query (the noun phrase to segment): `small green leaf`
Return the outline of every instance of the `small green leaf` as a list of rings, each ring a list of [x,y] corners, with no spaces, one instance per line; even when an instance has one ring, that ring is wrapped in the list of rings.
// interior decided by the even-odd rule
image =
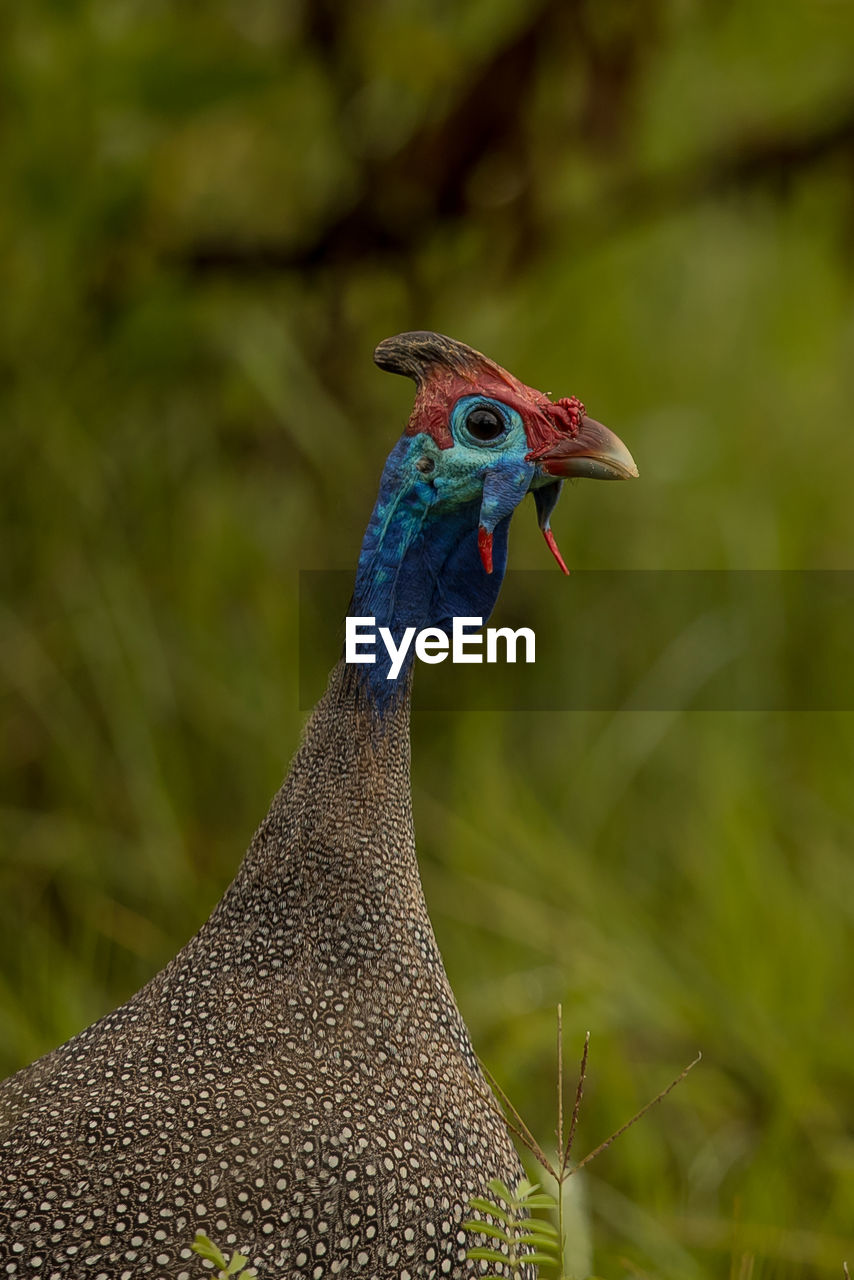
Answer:
[[[493,1224],[477,1220],[464,1221],[461,1227],[465,1230],[483,1233],[494,1239],[509,1242],[511,1238],[509,1234],[501,1228]]]
[[[499,1196],[509,1204],[515,1203],[515,1198],[504,1182],[497,1178],[491,1180],[488,1184],[489,1189],[495,1194]]]
[[[232,1256],[227,1268],[227,1272],[228,1276],[238,1274],[245,1267],[248,1262],[248,1257],[236,1251]]]
[[[530,1233],[557,1240],[559,1234],[557,1228],[551,1223],[542,1219],[534,1218],[527,1218],[524,1223],[524,1229]]]
[[[198,1231],[195,1240],[191,1246],[192,1250],[204,1259],[212,1261],[219,1269],[225,1270],[228,1264],[223,1254],[204,1232]]]
[[[506,1265],[508,1261],[508,1255],[493,1249],[477,1247],[466,1251],[466,1257],[471,1260],[486,1260]]]
[[[548,1264],[555,1265],[556,1261],[555,1257],[550,1255],[536,1252],[532,1252],[524,1254],[524,1262],[527,1264],[533,1263],[538,1264]]]
[[[497,1218],[502,1222],[507,1223],[511,1221],[511,1216],[499,1206],[485,1199],[476,1197],[469,1200],[469,1206],[473,1209],[483,1212]]]
[[[525,1203],[525,1208],[542,1208],[555,1209],[558,1207],[555,1199],[547,1193],[541,1193],[539,1194],[530,1196]]]
[[[526,1178],[521,1178],[517,1184],[515,1190],[515,1198],[521,1201],[534,1192],[537,1188],[539,1184],[533,1184]]]
[[[531,1245],[544,1250],[548,1250],[556,1254],[560,1253],[558,1242],[556,1240],[545,1238],[535,1233],[526,1233],[516,1236],[517,1242],[526,1245]]]

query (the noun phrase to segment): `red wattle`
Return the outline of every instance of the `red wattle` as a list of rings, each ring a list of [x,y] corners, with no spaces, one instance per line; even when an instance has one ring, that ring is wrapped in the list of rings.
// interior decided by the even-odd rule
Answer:
[[[564,574],[569,575],[569,571],[563,559],[556,542],[553,532],[549,528],[543,529],[543,535],[550,550]]]
[[[492,575],[493,569],[493,560],[492,555],[493,537],[492,533],[481,526],[478,530],[478,548],[485,572]]]

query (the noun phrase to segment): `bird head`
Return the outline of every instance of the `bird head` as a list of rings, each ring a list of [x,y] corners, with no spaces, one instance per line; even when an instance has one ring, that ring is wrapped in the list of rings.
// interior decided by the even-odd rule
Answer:
[[[549,524],[565,478],[629,479],[639,475],[629,451],[615,434],[587,414],[584,404],[574,396],[556,400],[521,382],[493,361],[467,345],[433,332],[408,332],[382,341],[373,356],[380,368],[413,378],[417,388],[415,404],[403,438],[406,471],[431,489],[435,513],[479,501],[477,544],[484,573],[492,574],[495,566],[494,545],[495,530],[505,524],[527,492],[534,496],[539,524],[549,547],[562,570],[568,572]]]
[[[506,569],[509,525],[513,512],[528,492],[533,495],[542,532],[562,569],[566,570],[548,523],[565,477],[627,478],[638,474],[632,458],[617,437],[587,415],[583,404],[573,397],[556,401],[526,385],[471,347],[432,332],[411,332],[385,340],[376,348],[375,361],[381,368],[414,378],[417,390],[414,408],[403,434],[388,456],[359,558],[351,615],[374,623],[397,642],[408,633],[429,627],[451,635],[455,618],[490,618]],[[362,668],[360,678],[378,705],[385,705],[395,684],[387,661],[378,659]]]

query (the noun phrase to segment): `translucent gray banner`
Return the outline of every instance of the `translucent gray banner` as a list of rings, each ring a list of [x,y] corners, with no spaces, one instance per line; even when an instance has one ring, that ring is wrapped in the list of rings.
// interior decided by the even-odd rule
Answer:
[[[854,710],[854,571],[573,571],[569,580],[549,570],[508,572],[490,627],[532,628],[536,636],[536,662],[455,665],[449,659],[433,667],[416,660],[414,701],[423,708],[626,710]],[[300,573],[300,706],[308,710],[323,692],[328,671],[341,656],[353,578],[348,572],[304,571]]]

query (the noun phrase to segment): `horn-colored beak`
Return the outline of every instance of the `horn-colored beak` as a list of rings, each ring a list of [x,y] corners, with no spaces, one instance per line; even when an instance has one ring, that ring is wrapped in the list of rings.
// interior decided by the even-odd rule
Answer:
[[[562,438],[548,450],[535,458],[540,469],[550,475],[561,478],[580,477],[611,480],[638,478],[638,469],[630,453],[619,437],[602,424],[586,415],[582,420],[576,436]]]

